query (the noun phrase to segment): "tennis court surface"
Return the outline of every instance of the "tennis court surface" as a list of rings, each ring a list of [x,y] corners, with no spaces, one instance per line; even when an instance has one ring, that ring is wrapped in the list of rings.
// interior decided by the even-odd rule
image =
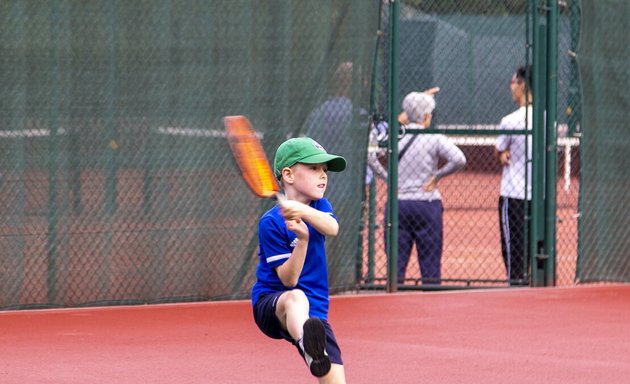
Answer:
[[[608,383],[630,383],[630,284],[567,288],[508,289],[440,292],[409,292],[393,294],[365,294],[332,297],[331,320],[344,355],[348,383]],[[249,301],[180,304],[0,312],[0,384],[25,383],[121,383],[188,383],[314,383],[298,354],[288,343],[266,339],[254,325]]]

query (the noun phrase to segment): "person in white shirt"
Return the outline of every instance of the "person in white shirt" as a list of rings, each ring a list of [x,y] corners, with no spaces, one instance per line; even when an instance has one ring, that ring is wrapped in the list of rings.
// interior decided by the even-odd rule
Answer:
[[[497,158],[503,169],[502,174],[499,204],[498,203],[502,255],[508,279],[509,285],[527,285],[530,261],[526,254],[528,245],[526,229],[527,224],[526,217],[530,217],[531,195],[531,180],[532,138],[531,134],[501,134],[497,138],[495,147]],[[501,131],[514,130],[532,130],[532,67],[521,66],[517,68],[511,79],[510,86],[512,98],[519,108],[501,120],[500,127]]]

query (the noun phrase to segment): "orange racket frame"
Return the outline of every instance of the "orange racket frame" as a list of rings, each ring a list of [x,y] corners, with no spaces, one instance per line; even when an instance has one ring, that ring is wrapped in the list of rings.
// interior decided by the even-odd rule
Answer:
[[[228,142],[235,160],[247,185],[256,196],[267,198],[272,197],[277,199],[281,198],[280,189],[277,181],[270,166],[262,145],[250,121],[245,116],[239,115],[234,116],[226,116],[223,120],[227,135]]]

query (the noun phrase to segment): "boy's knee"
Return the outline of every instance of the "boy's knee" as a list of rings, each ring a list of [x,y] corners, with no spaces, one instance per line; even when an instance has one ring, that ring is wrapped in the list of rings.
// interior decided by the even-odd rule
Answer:
[[[288,302],[300,303],[307,302],[308,302],[308,299],[306,295],[302,290],[298,289],[294,289],[284,293],[284,300]]]

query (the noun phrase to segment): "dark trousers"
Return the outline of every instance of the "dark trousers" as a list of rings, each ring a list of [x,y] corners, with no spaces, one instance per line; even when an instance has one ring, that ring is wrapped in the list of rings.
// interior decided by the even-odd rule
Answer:
[[[399,200],[398,235],[398,282],[403,283],[411,252],[414,242],[416,246],[418,260],[423,284],[440,284],[441,274],[441,261],[443,246],[443,206],[441,200],[425,201],[419,201]]]
[[[498,203],[502,255],[510,285],[515,284],[528,284],[528,273],[530,262],[528,256],[528,242],[526,236],[526,228],[527,222],[526,217],[530,217],[531,207],[531,201],[527,204],[528,211],[526,216],[525,207],[525,200],[505,197],[501,196]]]

